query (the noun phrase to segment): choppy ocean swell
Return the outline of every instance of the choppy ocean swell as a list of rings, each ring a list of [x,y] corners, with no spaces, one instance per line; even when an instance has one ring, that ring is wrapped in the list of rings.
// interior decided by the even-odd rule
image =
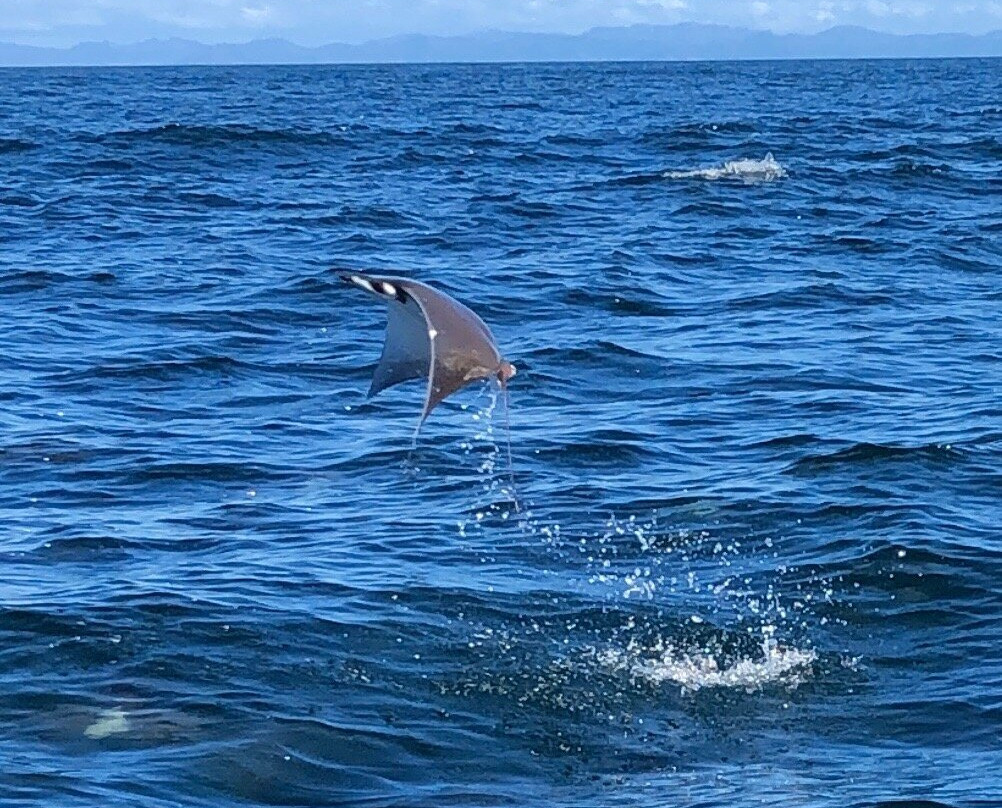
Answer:
[[[780,804],[795,793],[806,806],[991,802],[1000,791],[997,761],[1000,581],[999,251],[997,62],[907,62],[3,71],[0,114],[0,477],[1,802],[55,805],[395,805]],[[340,268],[390,269],[434,282],[482,312],[520,372],[511,385],[511,462],[501,401],[474,388],[439,407],[410,449],[421,390],[403,387],[366,401],[384,315],[337,282]]]

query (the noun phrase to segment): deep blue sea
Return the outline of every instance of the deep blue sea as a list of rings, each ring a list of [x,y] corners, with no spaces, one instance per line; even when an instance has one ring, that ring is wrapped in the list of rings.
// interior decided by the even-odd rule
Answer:
[[[0,803],[4,806],[297,806],[569,808],[596,806],[1002,806],[1002,60],[638,64],[10,69],[0,71]],[[481,314],[520,373],[510,384],[511,492],[502,401],[487,384],[448,398],[410,444],[425,390],[417,382],[365,399],[387,316],[380,302],[338,281],[343,268],[401,274],[437,285]]]

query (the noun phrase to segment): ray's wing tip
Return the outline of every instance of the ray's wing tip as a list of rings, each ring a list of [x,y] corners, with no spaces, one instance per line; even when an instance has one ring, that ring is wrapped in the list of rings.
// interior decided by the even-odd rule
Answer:
[[[338,271],[338,275],[343,282],[350,285],[378,295],[382,294],[386,294],[385,288],[387,284],[378,284],[376,279],[372,276],[365,273],[353,271]]]

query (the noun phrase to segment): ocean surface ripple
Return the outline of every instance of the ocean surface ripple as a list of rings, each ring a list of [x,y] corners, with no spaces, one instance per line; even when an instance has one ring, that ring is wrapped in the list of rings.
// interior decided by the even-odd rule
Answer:
[[[12,806],[419,806],[1000,805],[1000,732],[1002,717],[1002,249],[1002,62],[926,61],[0,70],[0,560],[0,804]],[[502,401],[477,387],[442,404],[409,449],[422,390],[406,386],[364,399],[382,339],[383,311],[337,281],[337,269],[391,270],[436,283],[482,313],[520,373],[510,387],[514,496],[509,483]]]

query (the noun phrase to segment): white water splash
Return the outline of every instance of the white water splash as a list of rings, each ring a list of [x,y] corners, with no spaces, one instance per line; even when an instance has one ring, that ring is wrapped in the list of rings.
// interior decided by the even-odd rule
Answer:
[[[702,169],[670,171],[664,172],[663,177],[671,179],[703,179],[707,180],[738,179],[749,182],[771,181],[785,177],[789,174],[784,167],[778,163],[770,152],[761,160],[746,158],[725,162],[722,166]]]
[[[810,628],[814,603],[831,601],[833,590],[826,584],[819,592],[816,581],[797,581],[790,590],[778,583],[786,568],[772,566],[779,556],[771,537],[720,537],[713,531],[660,524],[658,511],[622,518],[612,515],[589,530],[572,529],[556,520],[539,519],[527,508],[519,513],[510,507],[495,440],[492,417],[499,400],[494,389],[486,407],[471,410],[477,433],[461,447],[479,462],[478,472],[483,481],[475,506],[458,525],[462,537],[484,536],[504,521],[517,526],[525,538],[534,537],[568,568],[576,586],[610,604],[638,601],[649,603],[690,603],[694,613],[683,622],[721,626],[725,638],[761,636],[761,643],[724,656],[716,643],[695,645],[685,625],[665,626],[663,634],[643,610],[612,631],[592,627],[606,635],[603,643],[585,642],[554,667],[524,673],[528,680],[537,681],[523,697],[573,701],[584,696],[577,689],[590,687],[578,680],[592,672],[624,676],[636,688],[677,687],[684,695],[715,688],[751,693],[770,686],[793,690],[816,675],[817,652],[809,646],[775,636],[800,635]],[[512,635],[509,645],[533,644],[545,636],[569,651],[583,627],[577,614],[563,627],[531,623]],[[703,502],[688,515],[710,516],[716,508]],[[613,694],[594,692],[591,700],[600,705]],[[470,647],[479,648],[483,638],[476,638]]]
[[[670,644],[659,643],[653,647],[644,648],[633,642],[628,643],[626,649],[607,649],[598,655],[599,662],[614,672],[626,672],[632,679],[657,687],[668,684],[679,685],[683,695],[709,688],[727,688],[752,693],[771,685],[778,685],[793,690],[810,676],[812,663],[817,660],[817,653],[811,649],[804,650],[779,644],[772,638],[772,632],[765,628],[760,658],[742,658],[723,666],[717,658],[708,652],[677,648]]]

